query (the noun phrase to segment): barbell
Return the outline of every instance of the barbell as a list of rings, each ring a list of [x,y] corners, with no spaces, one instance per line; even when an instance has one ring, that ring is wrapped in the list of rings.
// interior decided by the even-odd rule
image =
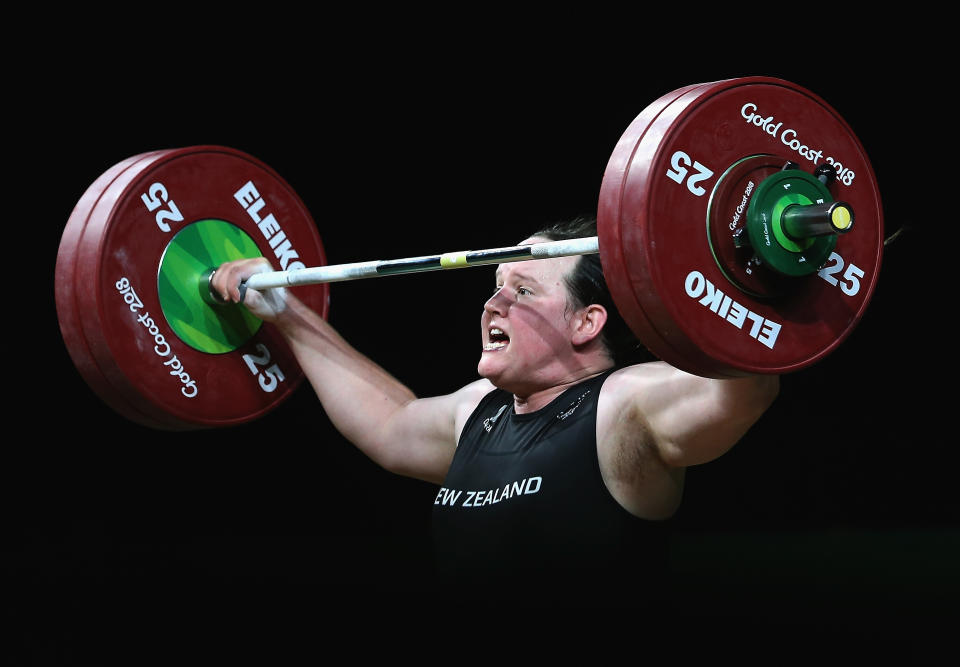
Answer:
[[[258,320],[242,306],[219,303],[209,289],[210,273],[225,261],[265,255],[278,270],[251,276],[245,288],[299,287],[298,296],[325,319],[330,311],[329,282],[598,252],[614,301],[630,328],[654,355],[690,373],[716,378],[795,372],[818,362],[838,347],[858,324],[872,296],[878,277],[883,245],[883,215],[876,179],[865,151],[847,123],[821,97],[793,83],[769,77],[748,77],[685,86],[656,99],[633,120],[614,148],[603,175],[598,200],[596,237],[329,266],[317,227],[302,200],[275,170],[249,154],[223,146],[203,145],[141,153],[112,166],[89,186],[71,213],[61,237],[56,264],[56,304],[61,333],[72,360],[88,385],[104,402],[129,420],[160,430],[184,430],[241,424],[261,417],[286,400],[305,378],[277,328]]]

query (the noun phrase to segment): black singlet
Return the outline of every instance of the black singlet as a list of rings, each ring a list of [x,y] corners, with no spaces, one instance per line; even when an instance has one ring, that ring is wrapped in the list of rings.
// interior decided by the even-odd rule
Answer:
[[[538,412],[515,415],[512,394],[496,389],[484,397],[464,427],[450,470],[433,503],[433,529],[438,571],[444,585],[454,587],[476,585],[481,592],[516,590],[519,585],[531,591],[549,589],[554,596],[586,590],[604,594],[634,586],[638,580],[655,577],[664,560],[665,540],[664,522],[644,521],[630,514],[612,497],[602,481],[597,455],[596,424],[598,396],[612,370],[571,387]]]

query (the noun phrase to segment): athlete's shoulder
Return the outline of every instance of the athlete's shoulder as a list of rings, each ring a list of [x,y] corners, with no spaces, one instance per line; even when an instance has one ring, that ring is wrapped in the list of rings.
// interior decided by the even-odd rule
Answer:
[[[475,407],[487,396],[498,390],[496,386],[486,378],[482,378],[466,385],[456,392],[455,394],[460,402],[470,404]]]
[[[608,393],[623,391],[631,392],[639,388],[648,387],[667,380],[677,372],[675,368],[663,362],[655,361],[619,367],[610,371],[608,377],[603,384],[603,392]]]

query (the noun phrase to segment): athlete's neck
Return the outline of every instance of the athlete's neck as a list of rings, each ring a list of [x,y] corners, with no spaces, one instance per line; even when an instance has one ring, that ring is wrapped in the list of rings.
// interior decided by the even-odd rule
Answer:
[[[543,408],[565,391],[575,385],[599,375],[609,369],[604,368],[594,372],[590,372],[538,391],[525,396],[514,394],[514,410],[516,414],[532,413]]]

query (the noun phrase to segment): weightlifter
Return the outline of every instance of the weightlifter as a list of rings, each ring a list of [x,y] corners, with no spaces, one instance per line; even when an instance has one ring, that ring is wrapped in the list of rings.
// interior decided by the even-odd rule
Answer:
[[[628,592],[664,575],[664,528],[681,503],[686,467],[711,461],[729,450],[762,415],[778,393],[779,378],[769,375],[717,380],[692,375],[659,361],[640,362],[645,354],[614,306],[596,254],[500,264],[496,271],[496,290],[482,307],[479,379],[446,396],[417,398],[406,386],[352,347],[323,319],[284,288],[246,292],[245,303],[252,313],[280,329],[336,428],[375,463],[392,472],[438,484],[433,514],[438,569],[444,590],[469,591],[488,598],[521,584],[532,598],[561,602],[589,595],[615,601]],[[255,273],[274,270],[264,258],[228,262],[217,269],[210,285],[227,301],[238,302],[240,283]],[[523,244],[597,235],[595,219],[578,219],[537,231]]]

